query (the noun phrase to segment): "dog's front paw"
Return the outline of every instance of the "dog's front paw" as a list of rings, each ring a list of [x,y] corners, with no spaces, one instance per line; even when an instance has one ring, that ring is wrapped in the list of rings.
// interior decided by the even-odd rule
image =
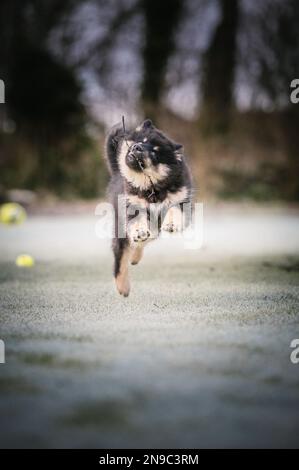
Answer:
[[[165,217],[162,224],[162,230],[171,233],[177,232],[181,232],[183,229],[183,220],[182,213],[180,209],[176,207],[171,207],[173,208],[170,208]]]
[[[135,229],[131,234],[131,239],[136,243],[143,242],[147,241],[150,237],[151,236],[150,232],[147,228],[137,227],[139,228],[135,228]]]
[[[129,224],[127,233],[132,245],[141,244],[145,243],[151,236],[151,233],[148,225],[147,220],[139,220],[137,221],[133,221]]]
[[[169,222],[162,225],[162,230],[170,233],[179,232],[183,229],[182,228],[181,225],[177,224],[176,224],[173,222]]]

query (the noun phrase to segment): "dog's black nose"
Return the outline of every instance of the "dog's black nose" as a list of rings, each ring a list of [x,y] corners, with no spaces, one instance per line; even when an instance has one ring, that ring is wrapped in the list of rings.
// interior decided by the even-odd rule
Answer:
[[[133,144],[130,150],[134,155],[139,156],[141,153],[142,155],[143,150],[142,146],[140,144],[136,143],[137,144]]]

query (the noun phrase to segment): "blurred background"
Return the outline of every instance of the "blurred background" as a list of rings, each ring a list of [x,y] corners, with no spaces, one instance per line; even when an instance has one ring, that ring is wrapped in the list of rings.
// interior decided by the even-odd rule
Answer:
[[[6,364],[0,365],[0,448],[174,448],[299,447],[299,375],[290,359],[292,341],[298,337],[299,291],[299,104],[290,103],[291,82],[299,77],[299,0],[0,0],[0,90],[0,337],[5,343]],[[120,120],[123,114],[128,128],[147,117],[183,146],[192,167],[197,199],[204,202],[203,247],[199,250],[184,249],[181,239],[162,239],[150,245],[140,267],[132,268],[132,293],[125,300],[113,290],[111,241],[95,236],[101,213],[94,208],[105,193],[108,177],[103,155],[105,131]],[[18,202],[30,211],[27,222],[23,207],[2,202]],[[5,104],[1,104],[1,85],[5,83]]]
[[[13,200],[13,195],[22,194],[23,199],[37,194],[39,201],[53,196],[65,199],[103,197],[108,176],[103,159],[103,140],[106,129],[125,116],[127,124],[135,124],[146,116],[152,118],[155,124],[184,145],[192,166],[199,198],[211,200],[299,201],[298,143],[299,105],[290,103],[291,81],[299,76],[299,2],[294,0],[152,0],[2,0],[0,6],[0,78],[5,82],[5,104],[0,104],[0,200]]]

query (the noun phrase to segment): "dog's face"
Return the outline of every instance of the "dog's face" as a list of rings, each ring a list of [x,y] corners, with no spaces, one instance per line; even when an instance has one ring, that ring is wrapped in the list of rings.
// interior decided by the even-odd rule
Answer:
[[[146,120],[132,132],[128,134],[126,139],[122,143],[119,162],[121,172],[125,178],[135,185],[143,187],[148,184],[147,175],[151,178],[154,183],[162,180],[166,178],[174,167],[180,163],[182,158],[182,145],[177,144],[165,136],[162,132],[155,128],[150,120]]]

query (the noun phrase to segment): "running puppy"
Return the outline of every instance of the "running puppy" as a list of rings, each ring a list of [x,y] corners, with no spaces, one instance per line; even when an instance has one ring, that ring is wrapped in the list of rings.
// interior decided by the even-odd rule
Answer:
[[[169,232],[180,231],[186,223],[183,219],[182,204],[191,200],[191,183],[190,174],[183,155],[183,147],[167,137],[147,119],[142,124],[132,131],[126,131],[124,125],[117,125],[112,128],[107,137],[105,146],[106,156],[111,176],[109,187],[109,195],[115,211],[115,237],[112,245],[115,259],[114,274],[117,288],[119,293],[124,296],[129,296],[130,286],[128,269],[129,263],[136,264],[140,261],[145,244],[151,239],[158,237],[161,229]],[[119,196],[123,197],[125,209],[125,216],[119,208]]]

